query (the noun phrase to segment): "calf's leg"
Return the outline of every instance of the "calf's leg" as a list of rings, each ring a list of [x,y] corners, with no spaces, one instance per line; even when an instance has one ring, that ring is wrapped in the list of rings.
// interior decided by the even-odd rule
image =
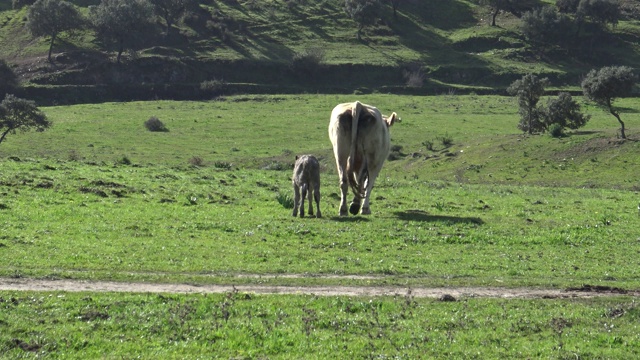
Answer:
[[[293,216],[295,217],[297,216],[300,200],[300,189],[298,185],[296,184],[293,185],[294,189],[294,199]]]

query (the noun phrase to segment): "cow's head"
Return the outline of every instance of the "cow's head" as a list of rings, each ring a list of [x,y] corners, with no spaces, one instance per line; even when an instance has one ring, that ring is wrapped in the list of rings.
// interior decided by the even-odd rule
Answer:
[[[400,122],[401,120],[401,118],[394,112],[389,116],[383,116],[383,119],[389,128],[391,126],[396,122]]]

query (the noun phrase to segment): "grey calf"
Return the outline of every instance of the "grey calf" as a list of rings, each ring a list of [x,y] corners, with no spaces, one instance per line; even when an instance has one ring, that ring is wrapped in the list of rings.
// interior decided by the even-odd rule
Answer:
[[[303,155],[301,156],[296,156],[296,160],[292,179],[294,190],[294,202],[293,217],[297,216],[298,210],[300,210],[300,217],[304,217],[304,202],[308,192],[309,208],[309,215],[314,215],[313,208],[312,194],[315,199],[317,210],[317,218],[321,218],[321,213],[319,205],[320,199],[320,171],[318,159],[311,155]]]

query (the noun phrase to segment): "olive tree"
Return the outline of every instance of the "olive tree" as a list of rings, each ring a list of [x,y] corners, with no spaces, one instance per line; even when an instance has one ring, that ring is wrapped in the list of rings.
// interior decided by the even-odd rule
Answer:
[[[149,0],[152,5],[154,6],[154,10],[156,14],[164,19],[166,24],[166,35],[168,36],[171,29],[174,23],[181,18],[181,17],[185,12],[192,1],[193,0]]]
[[[367,25],[375,20],[381,5],[379,0],[345,0],[345,4],[344,9],[348,16],[358,24],[357,38],[360,40],[362,31]]]
[[[542,109],[538,108],[538,103],[541,97],[544,93],[544,88],[549,82],[547,78],[539,79],[535,74],[528,74],[513,82],[507,89],[508,93],[518,98],[519,112],[521,119],[518,125],[518,128],[531,134],[541,129],[541,119]]]
[[[51,62],[51,57],[53,46],[58,35],[62,32],[80,28],[83,24],[83,17],[74,5],[66,1],[60,0],[37,0],[34,4],[30,6],[27,15],[27,27],[33,36],[48,36],[50,40],[48,55],[48,61]]]
[[[522,17],[522,21],[520,26],[523,33],[528,39],[538,44],[557,44],[565,40],[565,36],[571,26],[569,18],[564,14],[560,13],[554,7],[548,6],[525,12]]]
[[[619,3],[617,0],[581,0],[576,11],[578,17],[582,18],[587,17],[593,22],[602,25],[610,24],[616,26],[621,16],[621,11]]]
[[[554,125],[559,127],[560,129],[569,128],[574,130],[585,126],[591,116],[583,114],[580,110],[580,106],[577,101],[576,102],[568,92],[560,92],[557,98],[549,98],[546,106],[542,110],[542,122],[543,130],[547,131]]]
[[[620,131],[621,138],[626,139],[625,128],[625,124],[620,117],[619,110],[615,109],[613,105],[616,98],[623,97],[631,95],[634,86],[637,80],[636,76],[631,68],[626,66],[611,66],[605,67],[598,70],[592,69],[586,76],[581,84],[582,89],[585,97],[590,100],[609,111],[617,120],[621,126]]]
[[[39,110],[33,101],[28,100],[16,97],[12,94],[8,94],[0,104],[0,144],[9,133],[15,134],[19,130],[24,131],[28,131],[33,129],[37,131],[43,131],[50,127],[51,123],[47,118],[45,114]]]
[[[137,35],[141,35],[146,27],[152,21],[153,9],[151,4],[146,0],[102,0],[98,6],[89,6],[90,19],[95,29],[97,37],[105,42],[114,42],[117,49],[117,63],[120,63],[121,56],[125,48],[132,48]]]

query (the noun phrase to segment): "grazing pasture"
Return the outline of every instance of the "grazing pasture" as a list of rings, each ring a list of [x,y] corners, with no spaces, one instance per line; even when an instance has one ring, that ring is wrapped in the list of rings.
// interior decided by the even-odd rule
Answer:
[[[640,261],[638,149],[640,101],[621,99],[630,140],[617,140],[615,119],[590,105],[583,109],[594,117],[584,129],[559,140],[546,135],[525,136],[517,130],[516,103],[509,97],[452,96],[412,97],[375,94],[359,96],[326,95],[231,97],[208,102],[133,102],[41,108],[54,123],[47,132],[10,135],[0,148],[0,276],[196,283],[306,285],[321,284],[423,286],[528,286],[562,288],[588,285],[638,290]],[[18,355],[35,343],[36,351],[76,357],[115,347],[116,333],[129,345],[113,352],[126,357],[151,349],[161,355],[204,354],[219,348],[223,357],[282,357],[284,352],[304,354],[324,346],[319,358],[339,354],[401,356],[420,354],[490,357],[572,357],[615,357],[638,352],[636,299],[628,298],[588,300],[466,300],[452,303],[396,298],[370,299],[258,296],[231,294],[225,296],[22,293],[0,292],[1,349]],[[373,215],[338,218],[339,194],[334,161],[326,131],[332,106],[356,98],[377,106],[387,115],[392,108],[403,118],[391,133],[392,152],[375,185]],[[323,188],[322,219],[293,218],[287,203],[295,154],[312,153],[320,159]],[[164,122],[169,132],[147,132],[143,123],[153,115]],[[152,323],[157,311],[173,317],[166,327]],[[49,314],[44,320],[25,319],[21,312]],[[156,338],[138,342],[140,326]],[[75,310],[59,313],[66,306]]]
[[[321,297],[301,295],[258,295],[242,293],[203,295],[34,292],[3,292],[0,296],[2,327],[0,334],[0,350],[5,358],[62,357],[68,359],[107,358],[205,358],[334,359],[348,356],[360,358],[635,358],[640,352],[637,326],[640,314],[636,302],[631,298],[563,300],[475,299],[447,302],[430,299],[414,299],[408,294],[379,298]]]

